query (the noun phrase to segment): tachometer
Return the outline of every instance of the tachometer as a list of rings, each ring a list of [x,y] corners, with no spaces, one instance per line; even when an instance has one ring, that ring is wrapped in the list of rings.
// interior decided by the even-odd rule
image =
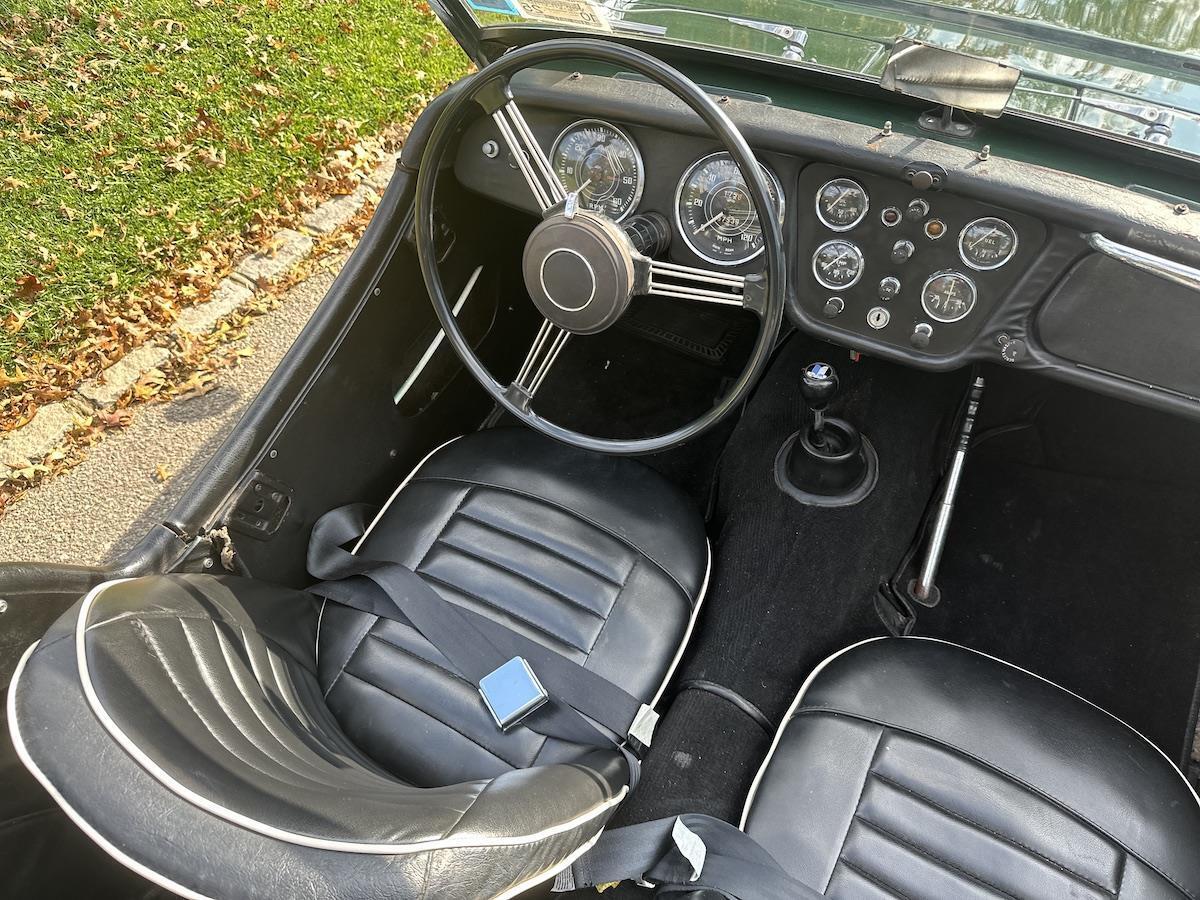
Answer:
[[[638,147],[626,133],[612,124],[596,119],[586,119],[575,122],[558,136],[551,154],[551,165],[568,192],[577,192],[581,207],[618,221],[629,215],[638,205],[644,186],[644,166]]]
[[[984,217],[973,220],[964,227],[959,238],[959,248],[962,259],[970,267],[979,270],[989,270],[998,268],[1008,262],[1016,252],[1018,240],[1015,230],[1008,222],[996,217]]]
[[[852,286],[858,282],[864,272],[864,256],[859,247],[851,241],[843,239],[837,239],[826,242],[817,248],[812,258],[812,271],[819,284],[831,290],[841,290]]]
[[[719,152],[704,157],[694,163],[680,181],[676,196],[676,223],[684,240],[699,256],[717,265],[736,265],[750,260],[763,251],[763,234],[756,211],[739,168],[727,152]],[[768,192],[782,224],[784,217],[784,199],[778,180],[770,170],[761,166],[767,178]]]
[[[862,221],[869,209],[869,196],[863,187],[848,178],[837,178],[825,183],[818,192],[816,198],[816,212],[821,222],[833,231],[843,231],[851,229]]]
[[[973,309],[977,299],[977,289],[971,278],[964,274],[950,270],[934,273],[924,284],[921,296],[922,307],[929,316],[939,322],[946,323],[956,322],[966,317]]]

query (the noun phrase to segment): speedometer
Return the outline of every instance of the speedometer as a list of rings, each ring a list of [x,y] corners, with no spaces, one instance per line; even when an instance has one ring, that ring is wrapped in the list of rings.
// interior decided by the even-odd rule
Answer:
[[[586,119],[575,122],[559,135],[550,154],[553,169],[568,192],[578,192],[579,206],[618,221],[629,215],[636,207],[641,197],[644,185],[644,166],[638,147],[626,133],[612,124],[596,119]]]
[[[718,152],[699,159],[685,173],[678,186],[676,197],[676,223],[684,240],[693,251],[711,263],[729,266],[746,262],[763,251],[763,234],[756,210],[738,166],[727,152]],[[767,182],[770,199],[782,224],[784,217],[784,202],[779,182],[770,170],[762,166]]]

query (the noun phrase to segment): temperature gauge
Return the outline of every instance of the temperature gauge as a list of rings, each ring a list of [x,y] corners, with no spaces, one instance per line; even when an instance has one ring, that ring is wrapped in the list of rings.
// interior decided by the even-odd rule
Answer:
[[[857,283],[864,271],[864,258],[862,252],[856,244],[846,239],[834,239],[819,246],[813,255],[812,264],[813,274],[820,285],[832,290],[843,290]]]
[[[924,284],[921,295],[922,307],[931,318],[941,323],[953,323],[965,318],[973,309],[977,299],[977,289],[972,279],[961,273],[947,270],[933,274]]]

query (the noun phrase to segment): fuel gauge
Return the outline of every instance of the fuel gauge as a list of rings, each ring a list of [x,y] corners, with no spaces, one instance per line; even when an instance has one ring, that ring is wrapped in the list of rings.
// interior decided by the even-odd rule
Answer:
[[[1012,225],[1002,219],[994,217],[984,217],[973,220],[964,227],[959,238],[959,251],[964,262],[973,269],[986,271],[998,268],[1007,263],[1014,255],[1018,244],[1017,235]]]

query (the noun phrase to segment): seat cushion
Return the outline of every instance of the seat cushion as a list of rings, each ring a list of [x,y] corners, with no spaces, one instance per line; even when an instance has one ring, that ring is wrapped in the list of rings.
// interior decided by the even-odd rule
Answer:
[[[545,766],[433,789],[416,788],[384,771],[352,745],[323,702],[312,657],[317,608],[310,595],[239,578],[178,575],[111,582],[97,588],[65,615],[22,660],[8,694],[8,722],[18,754],[73,820],[112,857],[175,893],[191,897],[300,898],[342,900],[427,896],[466,899],[505,895],[544,879],[588,846],[627,791],[624,760],[614,751],[598,751],[570,766]]]
[[[1183,776],[1161,752],[1129,727],[1073,694],[1016,667],[955,645],[918,638],[888,638],[856,645],[826,661],[811,677],[794,704],[750,793],[742,824],[794,876],[831,897],[1200,897],[1200,803]]]
[[[707,580],[708,549],[702,521],[687,497],[652,470],[634,460],[602,457],[552,442],[526,429],[494,429],[456,440],[428,456],[394,493],[355,551],[364,557],[399,562],[414,570],[448,601],[484,614],[605,676],[647,704],[657,700],[690,630]],[[589,749],[541,736],[521,726],[501,734],[483,707],[474,686],[452,673],[446,659],[411,626],[328,603],[321,612],[318,676],[329,706],[349,736],[372,758],[414,784],[426,786],[490,777],[513,769],[575,759]]]

